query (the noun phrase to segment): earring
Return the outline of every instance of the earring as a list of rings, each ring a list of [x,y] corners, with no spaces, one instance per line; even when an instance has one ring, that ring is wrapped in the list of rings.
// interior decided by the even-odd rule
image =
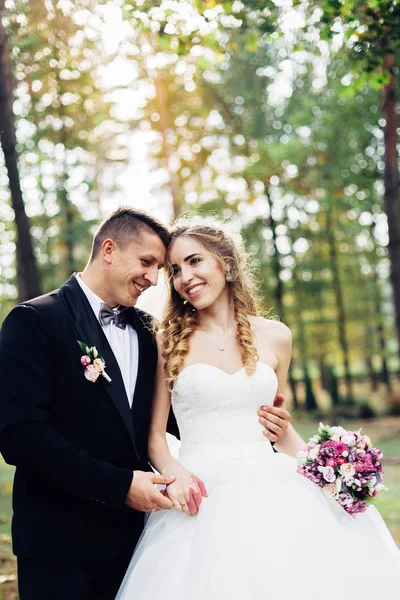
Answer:
[[[181,299],[184,305],[186,305],[188,301],[182,297],[181,298]]]
[[[229,271],[226,275],[226,280],[229,284],[230,283],[233,281],[233,278],[230,272]]]

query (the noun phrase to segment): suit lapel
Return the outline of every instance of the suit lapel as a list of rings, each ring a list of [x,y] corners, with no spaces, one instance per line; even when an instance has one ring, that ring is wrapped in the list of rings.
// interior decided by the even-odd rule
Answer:
[[[138,338],[138,369],[132,407],[133,423],[136,428],[140,427],[142,422],[143,416],[149,414],[149,402],[151,402],[151,398],[148,393],[145,393],[146,388],[152,390],[155,373],[155,365],[150,352],[155,352],[153,334],[149,329],[149,325],[143,321],[135,309],[132,309],[129,316],[131,324],[137,332]]]
[[[131,325],[135,328],[138,336],[138,346],[139,358],[137,375],[135,389],[133,396],[132,410],[136,413],[138,408],[139,408],[141,395],[140,391],[145,383],[147,377],[146,360],[147,341],[146,336],[148,335],[146,332],[147,325],[142,321],[135,309],[132,309],[129,316]]]
[[[60,288],[59,293],[62,300],[74,324],[77,334],[77,339],[83,342],[89,346],[94,346],[97,348],[99,355],[103,357],[106,365],[106,371],[113,382],[107,383],[105,379],[100,376],[95,385],[101,385],[109,396],[122,419],[124,424],[127,429],[135,450],[135,439],[131,412],[121,372],[112,350],[104,333],[83,291],[76,280],[73,274],[68,281]]]

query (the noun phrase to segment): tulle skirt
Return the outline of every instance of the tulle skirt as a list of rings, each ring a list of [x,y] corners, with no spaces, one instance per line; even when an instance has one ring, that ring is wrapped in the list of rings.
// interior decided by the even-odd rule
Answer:
[[[191,517],[174,509],[151,513],[116,600],[311,600],[338,600],[341,596],[354,600],[393,600],[399,597],[400,571],[400,553],[375,507],[369,507],[366,513],[351,517],[334,500],[329,500],[319,488],[296,472],[296,460],[285,455],[273,453],[270,444],[263,442],[250,444],[197,445],[183,444],[178,459],[205,482],[209,496],[203,500],[198,515]]]

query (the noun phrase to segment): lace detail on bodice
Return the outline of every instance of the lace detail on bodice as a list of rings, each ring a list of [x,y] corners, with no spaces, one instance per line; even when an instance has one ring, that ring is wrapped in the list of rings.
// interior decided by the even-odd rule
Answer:
[[[172,405],[177,420],[182,442],[193,444],[217,444],[247,442],[259,442],[266,439],[262,436],[263,429],[258,420],[257,411],[261,405],[272,404],[277,390],[277,379],[272,367],[258,361],[255,373],[249,376],[243,368],[231,375],[211,365],[199,363],[190,365],[182,370],[175,382],[172,394]]]

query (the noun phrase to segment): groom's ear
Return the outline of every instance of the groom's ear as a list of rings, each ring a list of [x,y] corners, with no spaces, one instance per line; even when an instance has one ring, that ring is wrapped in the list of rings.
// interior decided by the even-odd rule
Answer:
[[[112,264],[113,258],[113,254],[116,248],[116,244],[115,243],[112,239],[106,238],[108,239],[104,240],[101,246],[101,253],[103,260],[109,264]]]

